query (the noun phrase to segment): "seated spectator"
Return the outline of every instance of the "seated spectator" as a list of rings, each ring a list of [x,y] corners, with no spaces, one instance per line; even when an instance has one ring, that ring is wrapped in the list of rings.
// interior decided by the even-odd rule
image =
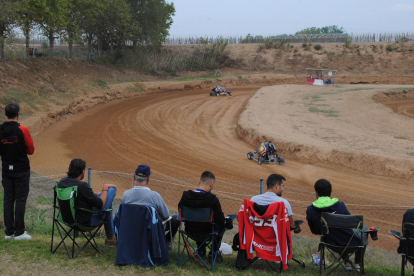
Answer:
[[[321,219],[321,213],[326,212],[336,214],[351,215],[344,203],[335,198],[330,198],[332,191],[332,185],[327,179],[318,179],[314,185],[315,193],[317,200],[312,203],[307,209],[307,219],[310,229],[313,234],[320,235],[322,230]],[[357,251],[355,254],[355,267],[358,269],[360,265],[360,256],[365,254],[366,247],[368,244],[368,236],[366,233],[362,234],[357,230],[352,231],[351,229],[337,229],[333,228],[329,230],[329,235],[325,235],[324,241],[330,244],[340,246],[359,246],[362,238],[365,248]],[[367,226],[364,226],[363,230],[367,230]],[[346,268],[350,268],[348,264]]]
[[[94,192],[87,182],[80,181],[85,177],[86,162],[81,159],[73,159],[69,165],[69,169],[67,173],[67,177],[61,179],[58,184],[58,188],[67,188],[75,186],[78,186],[77,203],[77,207],[82,208],[96,210],[103,210],[112,209],[112,202],[116,194],[116,186],[112,184],[104,184],[101,193]],[[86,211],[77,210],[77,222],[82,225],[89,226],[98,226],[103,222],[102,215],[103,214],[86,212]],[[116,245],[116,241],[114,233],[112,210],[106,214],[104,227],[107,238],[105,240],[105,245]]]
[[[299,226],[296,226],[294,222],[292,209],[290,203],[285,199],[281,197],[284,190],[284,182],[286,179],[282,175],[276,174],[271,174],[267,179],[267,191],[263,194],[258,195],[253,197],[249,200],[261,205],[268,205],[272,203],[279,202],[283,201],[287,210],[290,226],[295,233],[299,233],[301,230]]]
[[[148,186],[150,179],[151,171],[149,166],[145,165],[139,165],[136,170],[134,176],[135,186],[131,189],[124,192],[123,197],[123,203],[151,206],[155,208],[162,220],[169,219],[170,215],[168,208],[160,194],[154,191],[151,191]],[[172,216],[171,223],[171,228],[173,239],[174,238],[179,226],[179,222],[176,216]],[[169,233],[166,234],[167,247],[170,251],[172,248],[172,241]],[[170,230],[167,222],[166,230]]]
[[[403,214],[403,219],[402,223],[413,223],[414,225],[414,209],[408,209],[404,215]],[[400,244],[397,250],[398,253],[401,253],[402,251],[402,244],[400,241]],[[404,229],[402,229],[402,235],[404,235]]]
[[[216,224],[215,229],[218,234],[218,244],[217,249],[220,247],[221,241],[225,231],[225,217],[220,204],[219,200],[215,195],[211,193],[215,182],[215,175],[209,171],[202,172],[198,188],[195,190],[184,191],[181,199],[178,205],[178,207],[184,206],[192,208],[211,208],[214,213],[214,223]],[[199,236],[201,237],[207,235],[211,232],[211,224],[203,222],[197,222],[185,221],[185,231],[196,237]],[[198,253],[203,258],[206,254],[206,249],[205,246],[199,249]],[[204,240],[196,241],[198,248]]]

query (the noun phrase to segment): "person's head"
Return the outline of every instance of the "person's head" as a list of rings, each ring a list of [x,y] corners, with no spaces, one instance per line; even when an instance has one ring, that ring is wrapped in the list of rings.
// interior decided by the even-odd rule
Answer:
[[[139,165],[136,170],[134,175],[135,185],[138,186],[145,186],[148,184],[149,180],[149,176],[151,175],[151,171],[149,166],[145,165]]]
[[[314,186],[317,198],[320,197],[326,196],[330,197],[332,192],[332,186],[330,182],[328,180],[324,179],[321,179],[317,180]]]
[[[199,183],[199,188],[208,192],[210,192],[213,188],[215,181],[215,175],[210,171],[204,171],[201,175]]]
[[[286,179],[282,175],[276,174],[271,174],[267,179],[267,191],[272,192],[279,196],[282,196],[282,192],[284,191],[284,182]]]
[[[86,167],[86,163],[84,160],[80,159],[73,159],[70,164],[69,167],[67,174],[68,177],[73,178],[79,178],[79,180],[82,180],[84,177]]]
[[[18,119],[19,111],[20,113],[20,108],[18,104],[16,103],[11,103],[7,105],[5,109],[5,115],[6,115],[8,119]]]

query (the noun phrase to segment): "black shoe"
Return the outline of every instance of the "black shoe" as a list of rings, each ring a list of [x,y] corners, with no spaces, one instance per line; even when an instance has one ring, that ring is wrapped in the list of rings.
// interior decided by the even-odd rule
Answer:
[[[200,248],[198,251],[198,255],[202,258],[204,258],[206,255],[206,248],[204,247],[205,248]]]

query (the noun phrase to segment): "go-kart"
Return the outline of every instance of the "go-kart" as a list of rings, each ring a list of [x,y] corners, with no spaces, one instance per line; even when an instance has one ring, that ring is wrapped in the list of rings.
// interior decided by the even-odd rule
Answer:
[[[272,164],[277,162],[281,165],[285,165],[285,161],[284,157],[279,157],[277,154],[277,150],[273,149],[269,150],[264,151],[266,152],[260,153],[258,149],[256,151],[247,153],[247,157],[249,160],[253,160],[258,161],[259,165],[266,164]]]
[[[227,95],[227,94],[231,96],[232,96],[232,92],[229,91],[223,87],[219,86],[214,86],[211,93],[210,92],[210,96],[214,96]]]

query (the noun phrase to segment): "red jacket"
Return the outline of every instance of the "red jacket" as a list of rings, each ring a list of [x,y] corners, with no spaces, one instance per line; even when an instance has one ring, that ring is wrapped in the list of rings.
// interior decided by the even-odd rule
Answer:
[[[283,266],[283,270],[288,269],[287,261],[292,259],[291,237],[289,220],[285,206],[283,202],[278,202],[270,204],[266,212],[261,217],[253,208],[255,203],[246,199],[240,209],[238,215],[239,227],[240,249],[246,250],[248,259],[253,258],[253,250],[256,251],[256,257],[270,261],[281,261]]]

